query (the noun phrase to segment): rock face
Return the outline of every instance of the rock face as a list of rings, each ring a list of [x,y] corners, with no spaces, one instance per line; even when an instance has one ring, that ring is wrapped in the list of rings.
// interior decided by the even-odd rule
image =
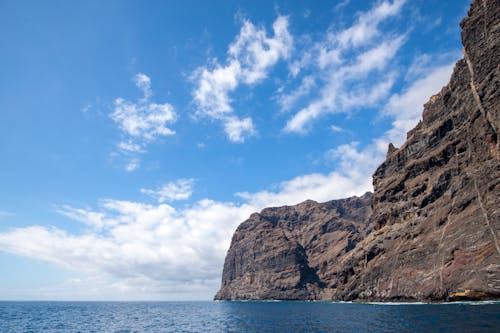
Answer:
[[[302,299],[395,301],[400,300],[500,299],[500,149],[499,136],[500,118],[500,49],[500,0],[485,0],[472,2],[468,17],[461,21],[464,58],[457,63],[449,83],[424,106],[423,119],[407,136],[406,142],[399,148],[390,145],[386,160],[373,174],[374,194],[320,204],[310,201],[291,207],[265,209],[261,214],[254,214],[237,229],[225,262],[221,289],[215,299]]]
[[[321,298],[325,290],[337,284],[336,274],[339,259],[355,247],[370,230],[371,204],[371,192],[359,197],[320,203],[308,200],[298,205],[264,209],[260,214],[255,213],[238,227],[232,238],[232,243],[225,260],[221,290],[216,294],[216,299],[283,299],[292,300]]]

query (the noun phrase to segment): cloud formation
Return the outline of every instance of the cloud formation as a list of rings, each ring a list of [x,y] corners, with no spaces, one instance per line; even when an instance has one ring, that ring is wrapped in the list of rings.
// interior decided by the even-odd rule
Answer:
[[[143,73],[139,73],[134,76],[133,80],[138,89],[142,90],[143,96],[135,101],[129,101],[122,98],[117,98],[114,102],[114,109],[110,116],[113,121],[117,124],[123,135],[123,139],[118,143],[117,147],[123,155],[129,156],[129,160],[126,166],[126,171],[133,171],[139,167],[140,163],[137,154],[145,152],[145,147],[151,142],[162,136],[168,136],[176,134],[169,126],[176,121],[177,116],[173,106],[168,103],[159,104],[151,101],[153,94],[151,87],[151,81],[149,77]]]
[[[159,188],[155,190],[141,188],[141,193],[145,194],[154,198],[160,203],[179,200],[184,200],[188,199],[191,195],[193,191],[194,179],[187,179],[183,178],[174,182],[170,182],[163,185]]]
[[[148,204],[140,202],[109,199],[100,200],[96,208],[79,208],[65,205],[59,208],[58,212],[71,220],[77,221],[89,227],[83,233],[72,233],[55,227],[35,226],[14,229],[0,234],[0,250],[15,254],[49,262],[61,267],[85,274],[90,284],[85,287],[96,291],[94,298],[100,299],[99,292],[115,299],[122,297],[129,299],[166,299],[176,297],[205,299],[211,298],[219,286],[223,261],[233,233],[239,223],[243,221],[252,213],[270,205],[294,204],[309,199],[324,201],[356,194],[362,194],[371,188],[370,178],[358,174],[355,178],[338,170],[327,175],[319,174],[303,175],[278,184],[274,190],[265,190],[254,193],[245,192],[236,194],[243,202],[221,202],[205,198],[182,208],[176,208],[163,202],[185,198],[191,194],[193,180],[183,179],[162,186],[157,190],[140,190],[146,194],[151,195],[158,200],[158,204]],[[75,281],[69,281],[65,296],[83,297],[78,290],[73,290]],[[141,288],[147,285],[147,291]]]
[[[230,141],[235,142],[244,142],[246,138],[256,133],[252,118],[248,117],[240,118],[232,107],[230,95],[240,85],[255,85],[266,78],[269,70],[281,59],[287,59],[292,49],[293,39],[288,30],[288,17],[278,16],[273,25],[273,36],[269,37],[264,27],[256,27],[252,22],[245,20],[239,34],[229,46],[225,63],[221,65],[215,58],[209,65],[198,68],[193,75],[195,86],[193,93],[193,99],[196,106],[196,115],[222,122],[225,131]]]
[[[339,31],[328,30],[322,41],[304,46],[304,51],[298,56],[298,60],[292,61],[291,73],[294,78],[301,72],[309,73],[302,79],[301,84],[294,90],[281,93],[278,99],[284,111],[292,110],[299,100],[304,99],[308,100],[305,106],[299,109],[287,122],[284,128],[284,132],[295,133],[305,133],[309,131],[313,121],[328,113],[352,112],[354,108],[375,106],[389,95],[398,71],[387,67],[405,41],[405,34],[386,31],[382,34],[379,26],[383,22],[398,14],[404,4],[404,0],[378,2],[372,9],[361,13],[351,26]],[[316,83],[319,92],[317,97],[312,98],[308,96],[311,91],[312,82]]]

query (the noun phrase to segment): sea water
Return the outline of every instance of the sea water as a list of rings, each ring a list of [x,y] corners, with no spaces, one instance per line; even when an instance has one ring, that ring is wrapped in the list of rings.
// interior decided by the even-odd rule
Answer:
[[[0,302],[0,332],[174,332],[500,332],[500,303],[417,304],[375,304],[308,302],[210,302],[205,302]]]

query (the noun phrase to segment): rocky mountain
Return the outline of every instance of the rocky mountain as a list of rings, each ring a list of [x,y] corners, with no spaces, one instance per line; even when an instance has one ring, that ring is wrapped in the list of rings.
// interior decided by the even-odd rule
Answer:
[[[433,300],[500,299],[500,145],[499,141],[500,113],[500,50],[500,0],[477,0],[472,3],[467,17],[461,23],[464,58],[457,62],[449,83],[424,106],[423,119],[407,136],[406,142],[398,149],[390,144],[386,159],[373,174],[374,194],[323,203],[308,201],[295,206],[265,209],[259,214],[254,214],[239,226],[233,237],[224,266],[221,288],[215,299],[292,299],[355,300]]]

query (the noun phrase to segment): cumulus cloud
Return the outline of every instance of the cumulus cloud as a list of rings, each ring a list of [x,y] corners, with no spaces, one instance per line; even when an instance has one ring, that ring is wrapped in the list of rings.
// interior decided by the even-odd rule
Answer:
[[[235,142],[244,142],[246,135],[253,135],[255,132],[254,126],[251,118],[248,117],[241,119],[237,117],[226,117],[224,125],[224,129],[230,141]]]
[[[168,298],[171,291],[193,294],[206,299],[212,296],[218,285],[223,259],[229,245],[230,237],[237,224],[243,220],[253,211],[253,207],[213,201],[206,198],[183,210],[177,210],[167,204],[149,205],[137,202],[108,200],[102,201],[95,211],[66,207],[61,212],[66,216],[84,223],[98,226],[102,231],[96,232],[88,231],[82,234],[72,234],[61,229],[39,226],[14,229],[0,234],[0,248],[6,252],[50,262],[64,268],[106,281],[101,287],[114,289],[119,284],[122,291],[127,291],[129,298],[142,297],[143,293],[137,286],[145,285],[157,292],[161,292],[163,299]]]
[[[194,179],[188,179],[182,178],[174,182],[170,182],[163,185],[159,188],[155,190],[141,188],[141,192],[150,196],[156,199],[160,203],[168,202],[169,201],[184,200],[188,199],[191,195],[193,191]]]
[[[139,73],[132,78],[138,89],[142,91],[143,96],[135,101],[129,101],[122,98],[117,98],[114,102],[114,109],[110,116],[113,121],[117,124],[123,135],[123,139],[117,145],[118,150],[124,155],[130,157],[125,169],[128,171],[133,171],[139,167],[140,163],[137,154],[145,152],[146,145],[160,137],[173,135],[176,133],[169,126],[176,121],[177,116],[173,106],[168,103],[159,104],[151,101],[153,94],[151,87],[151,81],[149,77],[143,73]]]
[[[265,79],[269,70],[281,59],[285,59],[289,57],[291,51],[293,40],[288,30],[288,17],[278,16],[273,25],[273,37],[268,37],[265,27],[257,27],[249,21],[245,20],[239,34],[229,47],[225,64],[220,64],[217,60],[213,60],[211,64],[197,69],[193,75],[196,87],[193,92],[193,99],[197,109],[196,115],[205,117],[222,122],[229,140],[233,142],[243,142],[248,137],[255,133],[255,127],[250,117],[241,118],[236,115],[231,103],[230,95],[239,85],[254,85]]]
[[[294,78],[300,70],[309,67],[310,74],[304,77],[299,87],[289,92],[285,91],[277,97],[283,110],[292,110],[300,99],[307,98],[308,102],[291,116],[284,128],[285,132],[300,133],[306,133],[311,127],[311,123],[325,114],[330,113],[352,112],[355,108],[376,106],[389,95],[398,73],[397,68],[389,66],[406,39],[406,35],[386,31],[382,34],[379,25],[386,20],[398,14],[404,4],[403,0],[378,2],[372,9],[361,13],[351,26],[339,31],[329,30],[321,41],[305,47],[303,53],[308,56],[299,56],[299,60],[293,61],[291,71]],[[312,98],[308,95],[312,87],[311,82],[315,82],[317,87],[317,96]]]

